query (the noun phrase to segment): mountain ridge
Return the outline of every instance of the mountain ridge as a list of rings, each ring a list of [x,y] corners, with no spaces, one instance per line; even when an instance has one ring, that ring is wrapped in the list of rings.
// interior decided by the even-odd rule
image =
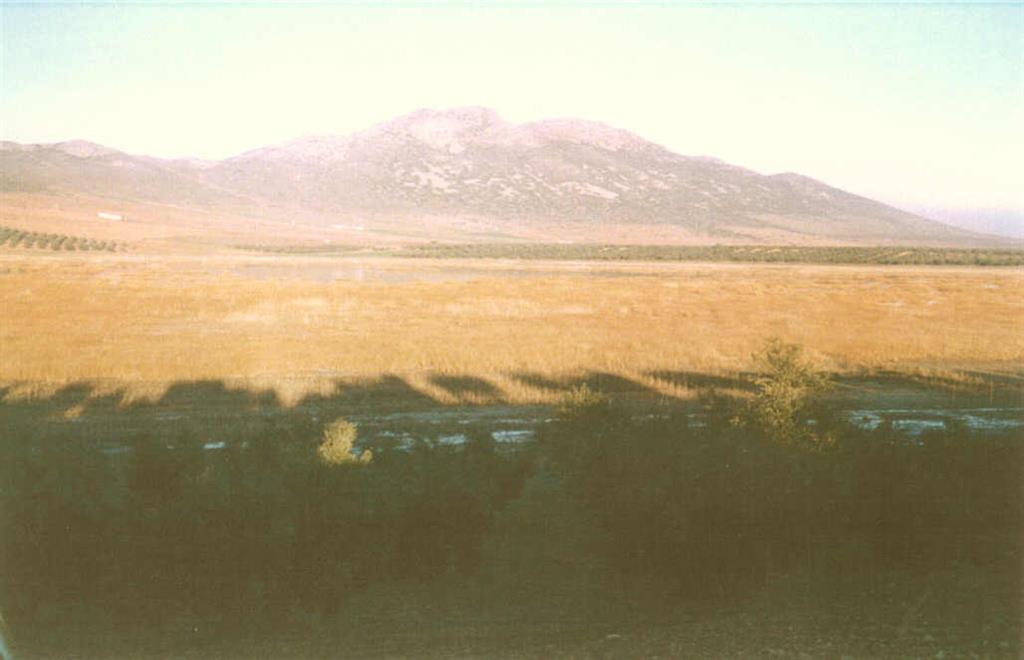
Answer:
[[[816,240],[846,243],[970,244],[988,241],[988,237],[957,229],[836,188],[799,173],[788,172],[766,175],[710,157],[681,155],[626,130],[595,121],[561,118],[516,124],[505,121],[496,111],[476,105],[444,110],[421,109],[347,135],[312,135],[247,151],[222,160],[166,159],[128,154],[80,139],[44,145],[0,144],[0,190],[96,195],[108,199],[194,206],[208,212],[222,211],[257,218],[286,218],[313,226],[330,226],[337,218],[388,218],[399,227],[403,222],[429,235],[431,219],[446,218],[469,222],[481,231],[513,236],[562,232],[577,240],[588,240],[587,228],[660,228],[703,239],[746,242]]]

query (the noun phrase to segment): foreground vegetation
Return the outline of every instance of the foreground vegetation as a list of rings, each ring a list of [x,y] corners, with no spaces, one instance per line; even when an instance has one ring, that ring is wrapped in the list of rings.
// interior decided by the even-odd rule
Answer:
[[[739,608],[777,627],[822,614],[809,609],[780,624],[772,604],[800,602],[836,613],[816,641],[779,640],[787,655],[979,655],[1016,658],[1020,650],[1021,543],[1024,538],[1024,445],[1013,435],[975,437],[956,429],[909,440],[886,427],[863,433],[830,420],[819,398],[826,385],[791,348],[775,343],[762,356],[767,369],[751,402],[740,404],[709,394],[700,424],[689,418],[630,415],[602,392],[580,386],[563,399],[556,421],[534,443],[509,451],[482,434],[457,447],[423,437],[410,448],[360,445],[357,428],[341,419],[237,429],[226,444],[211,448],[183,422],[172,435],[140,435],[124,453],[99,454],[68,424],[5,424],[0,451],[0,569],[0,605],[17,653],[78,656],[217,655],[216,649],[267,656],[271,639],[304,639],[274,654],[317,655],[511,655],[510,640],[534,633],[520,611],[575,612],[582,630],[604,629],[611,621],[634,632],[635,643],[618,654],[763,655],[771,637],[765,629],[731,630],[696,650],[683,641],[701,636],[693,615],[728,617]],[[487,636],[431,649],[430,632],[480,618],[480,611],[510,623],[494,648]],[[595,654],[564,628],[544,645],[520,650],[530,656]],[[401,629],[420,642],[397,650],[382,641]],[[408,628],[409,603],[418,603],[421,626]],[[620,616],[638,606],[648,627]]]

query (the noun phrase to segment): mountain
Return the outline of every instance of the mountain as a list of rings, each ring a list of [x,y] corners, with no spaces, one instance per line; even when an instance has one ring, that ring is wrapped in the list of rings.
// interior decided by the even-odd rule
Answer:
[[[698,240],[766,242],[976,244],[987,239],[844,191],[795,173],[764,175],[711,158],[680,155],[624,130],[585,120],[559,119],[512,125],[487,108],[470,107],[439,111],[420,110],[348,136],[313,136],[244,153],[221,161],[167,160],[126,154],[81,140],[47,145],[0,144],[0,191],[89,195],[111,200],[172,205],[263,219],[287,219],[311,226],[333,227],[338,220],[416,227],[419,236],[442,238],[456,224],[479,236],[589,238],[606,235],[612,229],[639,242],[654,234]]]

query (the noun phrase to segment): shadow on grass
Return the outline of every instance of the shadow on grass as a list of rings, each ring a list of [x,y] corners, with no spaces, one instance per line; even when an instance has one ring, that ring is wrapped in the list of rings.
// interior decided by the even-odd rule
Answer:
[[[755,387],[752,375],[743,374],[735,376],[710,375],[691,371],[673,371],[657,370],[646,373],[649,377],[681,387],[700,390],[705,389],[719,389],[749,391],[754,391]]]
[[[478,402],[500,402],[504,399],[501,390],[491,383],[479,377],[467,376],[457,376],[434,374],[429,379],[431,383],[440,388],[457,400],[474,400]]]
[[[163,408],[174,408],[187,409],[199,406],[213,406],[221,408],[230,408],[242,411],[249,411],[278,408],[281,404],[276,393],[271,390],[256,391],[229,388],[224,382],[215,380],[201,380],[181,382],[171,385],[160,399],[154,405]]]
[[[977,405],[1024,406],[1024,375],[1020,374],[991,371],[971,370],[945,371],[930,373],[912,373],[884,370],[880,371],[837,377],[836,384],[848,390],[879,391],[893,394],[900,391],[921,393],[928,392],[941,395],[951,406],[965,399],[977,401]]]
[[[391,415],[445,418],[447,410],[470,410],[475,406],[514,406],[519,405],[496,384],[480,377],[467,375],[431,374],[427,381],[448,396],[436,397],[397,375],[386,374],[379,377],[354,380],[338,380],[329,392],[308,394],[289,406],[272,389],[252,390],[219,380],[176,381],[155,399],[131,398],[126,388],[112,389],[99,383],[79,382],[67,384],[48,396],[21,396],[13,385],[0,389],[0,422],[9,427],[31,432],[32,436],[75,437],[77,442],[96,447],[131,446],[150,437],[168,438],[171,443],[188,435],[202,442],[240,442],[254,434],[274,430],[314,442],[321,436],[324,426],[339,417],[358,417],[379,431],[392,422],[386,420]],[[642,383],[608,372],[592,372],[556,381],[534,373],[512,374],[513,380],[558,396],[582,385],[615,398],[644,397],[663,401],[666,396]],[[442,429],[435,423],[431,430],[438,432]],[[410,431],[409,427],[391,430]]]
[[[643,383],[620,375],[602,371],[593,371],[582,375],[559,379],[555,379],[533,372],[519,372],[511,374],[512,379],[524,385],[556,395],[567,394],[577,387],[585,386],[592,391],[608,395],[647,395],[653,398],[662,400],[668,398],[665,394]]]

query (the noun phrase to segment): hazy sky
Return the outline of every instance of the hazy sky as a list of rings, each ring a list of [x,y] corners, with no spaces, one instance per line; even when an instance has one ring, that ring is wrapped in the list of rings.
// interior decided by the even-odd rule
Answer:
[[[134,153],[218,158],[310,133],[348,133],[421,107],[485,105],[514,122],[557,116],[591,118],[633,131],[683,154],[708,154],[766,173],[798,171],[846,189],[904,206],[1024,210],[1024,5],[855,5],[561,6],[557,8],[471,5],[418,6],[0,5],[2,28],[2,138],[25,142],[47,142],[80,137]]]

